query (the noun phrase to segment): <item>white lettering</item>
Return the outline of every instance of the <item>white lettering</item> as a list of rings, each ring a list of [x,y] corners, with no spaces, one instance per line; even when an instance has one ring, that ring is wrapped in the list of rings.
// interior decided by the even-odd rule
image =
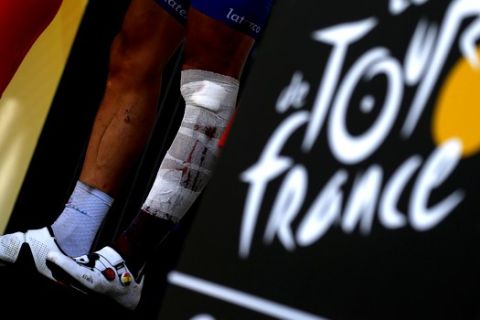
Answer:
[[[303,166],[297,165],[289,171],[288,175],[286,176],[278,193],[266,229],[264,240],[265,244],[271,244],[277,234],[280,241],[287,250],[293,251],[295,248],[295,242],[291,230],[291,224],[304,203],[306,191],[308,188],[308,174]]]
[[[426,231],[435,227],[457,208],[465,198],[465,193],[460,187],[441,200],[433,196],[436,189],[445,186],[459,165],[462,155],[461,141],[453,139],[433,149],[429,157],[424,159],[418,154],[411,154],[393,170],[371,160],[365,171],[350,172],[339,164],[358,167],[371,158],[388,141],[393,129],[399,127],[401,138],[409,138],[414,131],[436,84],[455,41],[458,37],[460,51],[474,67],[480,68],[477,44],[480,39],[480,2],[476,0],[455,0],[447,8],[447,14],[440,28],[423,18],[419,22],[407,47],[403,66],[384,46],[369,49],[346,69],[345,62],[355,42],[366,36],[378,23],[374,18],[339,25],[314,32],[313,39],[332,46],[312,108],[311,113],[303,110],[310,88],[301,71],[294,71],[289,84],[279,94],[275,107],[279,114],[291,112],[272,134],[257,162],[241,174],[240,179],[249,185],[241,226],[239,252],[241,258],[247,258],[251,249],[257,222],[270,182],[284,175],[272,206],[263,235],[264,245],[271,245],[277,238],[283,247],[289,250],[312,245],[326,234],[329,229],[339,225],[343,233],[352,233],[357,229],[364,235],[370,234],[378,216],[378,225],[388,229],[411,228],[416,231]],[[334,158],[336,171],[321,189],[312,204],[305,203],[309,185],[308,168],[286,154],[285,145],[292,135],[302,133],[299,128],[306,125],[301,148],[304,153],[309,153],[322,133],[331,153],[322,155],[326,160],[322,163],[327,164]],[[348,127],[355,100],[363,113],[375,112],[375,120],[363,133],[352,135]],[[374,95],[354,95],[364,82],[378,79],[385,79],[384,102],[378,105]],[[404,104],[404,89],[418,85],[404,123],[397,119]],[[407,6],[424,4],[427,0],[411,0]],[[229,18],[240,20],[231,10]],[[404,198],[408,204],[406,208],[399,203]],[[319,169],[331,171],[328,165]],[[459,33],[460,27],[464,27],[464,33]]]
[[[461,144],[456,140],[451,140],[435,150],[425,162],[414,182],[414,187],[409,196],[408,214],[401,213],[397,207],[398,201],[416,171],[420,168],[422,160],[419,156],[411,156],[394,172],[382,191],[383,171],[379,165],[372,165],[363,173],[358,174],[354,182],[342,213],[342,204],[344,196],[344,187],[348,179],[348,173],[344,170],[337,171],[321,191],[304,216],[298,215],[303,207],[308,186],[308,176],[305,168],[300,165],[293,167],[286,176],[276,197],[264,235],[264,244],[270,245],[277,235],[283,247],[290,251],[295,250],[297,246],[304,247],[312,245],[322,237],[338,222],[345,233],[352,233],[358,226],[361,233],[366,236],[370,234],[374,223],[377,205],[381,208],[378,211],[378,220],[382,226],[388,229],[396,229],[410,225],[414,230],[423,231],[432,229],[449,215],[464,199],[464,191],[458,190],[433,207],[428,207],[430,196],[435,188],[441,186],[456,168],[461,156]],[[255,225],[250,228],[242,228],[242,237],[247,240],[248,247],[241,247],[241,257],[248,258]],[[271,180],[269,175],[268,179],[256,179],[257,193],[260,188],[263,196],[267,180]],[[296,218],[302,219],[295,232],[293,225]],[[250,190],[254,190],[255,184]]]
[[[342,220],[342,230],[347,233],[350,233],[354,231],[356,225],[360,223],[360,230],[364,235],[370,233],[381,186],[383,175],[381,167],[374,165],[368,169],[365,173],[358,176],[352,188],[350,196],[346,205],[344,216]]]
[[[316,199],[311,207],[307,212],[304,218],[300,224],[296,234],[297,243],[301,246],[308,246],[319,240],[324,235],[337,219],[339,219],[341,214],[343,198],[343,193],[341,189],[347,180],[348,176],[345,170],[340,170],[334,175]]]
[[[293,132],[308,121],[309,113],[305,111],[298,112],[288,118],[277,128],[268,142],[266,147],[262,153],[258,162],[241,174],[241,180],[251,185],[247,194],[246,205],[244,211],[244,216],[242,221],[240,239],[240,256],[244,257],[248,256],[254,231],[262,200],[267,186],[269,182],[279,176],[293,165],[293,161],[290,157],[280,156],[281,149]]]
[[[164,2],[170,6],[175,12],[179,13],[179,15],[186,19],[187,13],[186,9],[183,8],[181,4],[180,4],[175,0],[164,0]]]
[[[480,61],[479,57],[477,53],[477,44],[480,38],[480,19],[477,19],[462,35],[460,39],[460,49],[467,58],[472,66],[477,69],[480,69]]]
[[[312,116],[308,126],[306,135],[303,144],[303,148],[304,152],[309,152],[313,146],[323,126],[328,110],[329,105],[333,97],[347,52],[350,45],[363,37],[375,27],[377,23],[376,19],[372,18],[361,21],[335,26],[327,29],[316,31],[313,35],[314,40],[333,45],[333,50],[328,60],[325,72],[315,101],[313,107]]]
[[[416,170],[420,167],[422,160],[420,156],[412,156],[394,173],[392,177],[386,185],[384,193],[379,206],[379,219],[382,225],[389,229],[397,229],[406,226],[406,217],[398,210],[397,205],[399,199],[408,182],[412,177]]]
[[[310,86],[307,82],[303,81],[303,74],[297,71],[293,74],[291,82],[280,94],[276,104],[276,109],[279,113],[283,113],[287,111],[291,107],[298,109],[304,106],[305,102],[305,99],[309,92]]]
[[[430,195],[435,188],[440,186],[451,174],[458,164],[461,157],[462,146],[460,141],[456,140],[451,140],[445,143],[430,156],[421,172],[414,186],[409,207],[409,216],[413,227],[419,231],[423,231],[431,229],[443,220],[464,198],[464,194],[461,190],[455,192],[438,204],[432,207],[428,207]]]
[[[328,128],[328,139],[330,148],[337,159],[345,164],[355,164],[365,159],[378,149],[385,139],[390,131],[398,114],[401,104],[403,93],[402,76],[401,69],[397,61],[388,56],[388,52],[384,49],[372,49],[363,56],[352,68],[341,85],[337,96],[335,100],[331,117]],[[366,77],[368,81],[378,74],[384,74],[387,78],[388,82],[387,93],[385,104],[377,120],[366,133],[356,137],[350,135],[346,129],[347,109],[351,105],[350,100],[353,94],[355,88],[362,77]]]
[[[235,13],[233,8],[229,8],[229,10],[226,16],[227,19],[234,22],[239,25],[243,24],[247,25],[249,29],[255,33],[259,34],[261,31],[261,27],[255,23],[245,18],[245,16],[240,16],[239,14]]]
[[[429,26],[425,20],[421,20],[418,25],[406,54],[405,63],[405,80],[406,84],[412,86],[418,84],[424,75],[429,63],[427,62],[431,59],[438,31],[438,28],[436,24]]]
[[[420,85],[417,93],[413,101],[405,123],[402,129],[402,135],[406,138],[410,137],[415,129],[435,85],[442,70],[446,60],[461,26],[465,19],[471,16],[475,16],[476,20],[472,23],[476,32],[477,24],[480,20],[480,1],[476,0],[459,0],[451,3],[448,9],[438,37],[438,43],[436,47],[424,80]],[[468,51],[463,53],[468,55]]]

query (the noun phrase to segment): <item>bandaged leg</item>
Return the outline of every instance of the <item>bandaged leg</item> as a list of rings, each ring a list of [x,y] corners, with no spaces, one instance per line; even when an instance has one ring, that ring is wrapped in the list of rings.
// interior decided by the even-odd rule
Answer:
[[[186,104],[184,117],[179,130],[171,146],[162,162],[153,186],[141,210],[161,218],[170,220],[175,223],[179,221],[191,206],[210,179],[217,157],[218,141],[235,108],[239,84],[237,79],[215,73],[201,70],[183,70],[181,77],[181,92]]]

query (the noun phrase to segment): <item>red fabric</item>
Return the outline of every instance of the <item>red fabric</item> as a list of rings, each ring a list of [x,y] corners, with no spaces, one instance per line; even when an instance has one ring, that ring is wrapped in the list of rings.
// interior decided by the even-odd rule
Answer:
[[[227,126],[222,134],[218,143],[218,147],[220,148],[224,148],[225,144],[231,129],[231,127],[233,124],[233,123],[236,113],[234,113],[229,120]]]
[[[30,48],[39,36],[54,18],[63,0],[0,0],[0,96],[1,96]]]

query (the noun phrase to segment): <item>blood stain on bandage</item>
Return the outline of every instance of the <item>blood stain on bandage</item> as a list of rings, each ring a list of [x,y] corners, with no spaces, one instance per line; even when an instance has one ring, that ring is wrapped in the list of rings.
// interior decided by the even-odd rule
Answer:
[[[217,127],[211,126],[207,126],[207,127],[199,125],[195,125],[193,128],[194,131],[200,132],[204,134],[207,137],[211,139],[215,138],[215,137],[217,133]]]
[[[217,130],[217,128],[215,127],[206,127],[205,130],[205,135],[211,139],[215,137]]]
[[[184,187],[193,190],[194,183],[192,183],[191,170],[191,165],[193,158],[194,153],[197,147],[199,141],[197,140],[196,140],[187,158],[183,163],[182,172],[182,183]]]
[[[183,163],[183,165],[181,169],[182,173],[182,186],[190,190],[198,192],[203,188],[204,184],[204,179],[206,175],[200,171],[195,169],[192,169],[191,164],[193,163],[195,154],[200,154],[200,156],[197,163],[195,163],[196,166],[202,168],[209,170],[210,168],[206,167],[205,164],[209,149],[197,140],[194,144],[187,158]],[[198,152],[200,147],[202,148],[200,152]]]
[[[208,174],[204,173],[200,170],[191,168],[193,163],[196,168],[210,170],[212,165],[212,161],[207,160],[210,150],[205,142],[206,141],[195,140],[186,158],[183,162],[181,166],[176,169],[181,172],[181,183],[184,188],[197,192],[201,191],[205,184],[205,180],[208,179]],[[219,128],[212,126],[204,126],[196,124],[192,127],[193,130],[202,134],[209,140],[215,139]]]

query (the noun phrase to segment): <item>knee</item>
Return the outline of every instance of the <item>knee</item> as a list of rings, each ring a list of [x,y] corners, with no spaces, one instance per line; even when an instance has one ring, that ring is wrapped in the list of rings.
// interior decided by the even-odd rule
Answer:
[[[109,76],[111,78],[142,84],[159,81],[161,77],[163,67],[160,61],[151,53],[147,44],[136,39],[124,32],[120,32],[115,38],[112,44],[110,53]]]

